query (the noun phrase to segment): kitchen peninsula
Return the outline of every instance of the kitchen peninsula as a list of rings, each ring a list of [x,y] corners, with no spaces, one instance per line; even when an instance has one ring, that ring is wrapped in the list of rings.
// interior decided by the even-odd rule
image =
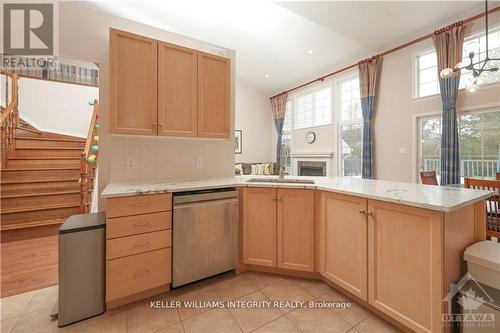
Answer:
[[[236,187],[240,194],[240,240],[237,271],[253,270],[320,279],[356,299],[362,304],[401,327],[424,332],[439,332],[444,330],[441,319],[447,305],[441,300],[448,292],[450,283],[457,282],[465,271],[462,255],[466,247],[485,238],[485,202],[491,192],[457,188],[352,178],[293,177],[279,183],[270,177],[239,176],[224,178],[181,182],[118,184],[109,184],[101,195],[109,201],[130,198],[138,195],[141,201],[152,201],[162,211],[171,210],[171,193],[219,188]],[[169,278],[163,280],[164,285],[170,282]],[[136,201],[130,200],[132,209]],[[157,201],[161,195],[166,199]]]

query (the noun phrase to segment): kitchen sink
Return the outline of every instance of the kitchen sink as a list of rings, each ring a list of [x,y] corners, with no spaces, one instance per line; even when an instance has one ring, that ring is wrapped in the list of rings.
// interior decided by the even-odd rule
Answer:
[[[304,179],[289,179],[269,178],[252,178],[248,180],[247,181],[247,182],[251,182],[270,183],[282,183],[301,184],[315,184],[314,180]]]

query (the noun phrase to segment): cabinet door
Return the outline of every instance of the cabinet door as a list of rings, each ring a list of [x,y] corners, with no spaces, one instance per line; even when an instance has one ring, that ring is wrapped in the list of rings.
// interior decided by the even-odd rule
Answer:
[[[196,137],[197,131],[197,51],[179,46],[161,42],[160,41],[158,55],[158,135],[185,136],[189,136]]]
[[[277,239],[277,266],[281,268],[291,269],[305,271],[314,271],[314,190],[300,189],[277,189],[278,201],[277,230],[278,234]]]
[[[230,59],[225,58],[210,54],[198,52],[198,136],[202,137],[217,138],[230,138]]]
[[[272,188],[249,188],[243,189],[243,262],[249,264],[276,267],[276,261],[276,189]]]
[[[357,296],[367,301],[368,276],[367,271],[367,220],[366,216],[367,200],[359,197],[326,192],[322,192],[320,198],[320,254],[320,272],[324,277]]]
[[[110,122],[109,129],[111,133],[157,135],[157,41],[152,39],[113,29],[110,29]]]
[[[441,324],[442,296],[441,289],[443,264],[441,255],[442,247],[442,220],[440,212],[373,200],[369,200],[368,205],[369,219],[369,303],[375,307],[413,330],[420,332],[438,332],[442,330]]]

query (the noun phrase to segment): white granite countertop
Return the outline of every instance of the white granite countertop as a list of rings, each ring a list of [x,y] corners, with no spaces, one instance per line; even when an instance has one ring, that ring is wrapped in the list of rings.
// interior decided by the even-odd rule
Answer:
[[[238,186],[257,187],[300,188],[316,189],[341,193],[389,202],[393,202],[412,206],[447,212],[454,210],[485,199],[491,196],[491,192],[452,187],[447,187],[377,180],[371,180],[347,177],[337,178],[313,177],[285,177],[289,179],[314,179],[315,184],[272,183],[262,182],[246,182],[251,178],[274,178],[270,176],[258,176],[240,176],[199,180],[173,182],[153,182],[119,183],[108,184],[100,196],[107,198],[113,197],[160,193],[198,190]]]

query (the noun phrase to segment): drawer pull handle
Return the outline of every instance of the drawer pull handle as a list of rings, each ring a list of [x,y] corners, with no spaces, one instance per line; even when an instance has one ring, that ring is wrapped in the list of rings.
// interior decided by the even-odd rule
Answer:
[[[360,214],[365,215],[366,213],[366,211],[364,209],[360,208],[359,211]]]
[[[140,223],[136,223],[135,222],[134,227],[145,227],[150,226],[150,223],[148,222],[144,222]]]
[[[374,215],[372,211],[368,210],[367,212],[367,216],[372,217]]]
[[[136,207],[148,207],[149,205],[149,203],[147,202],[143,202],[145,203],[137,203],[132,206]]]
[[[146,242],[138,243],[134,243],[133,246],[134,247],[136,248],[146,246],[150,244],[150,242],[148,241],[144,241]]]
[[[145,270],[143,271],[137,272],[133,274],[134,279],[135,277],[139,277],[149,274],[150,272],[149,270]]]

